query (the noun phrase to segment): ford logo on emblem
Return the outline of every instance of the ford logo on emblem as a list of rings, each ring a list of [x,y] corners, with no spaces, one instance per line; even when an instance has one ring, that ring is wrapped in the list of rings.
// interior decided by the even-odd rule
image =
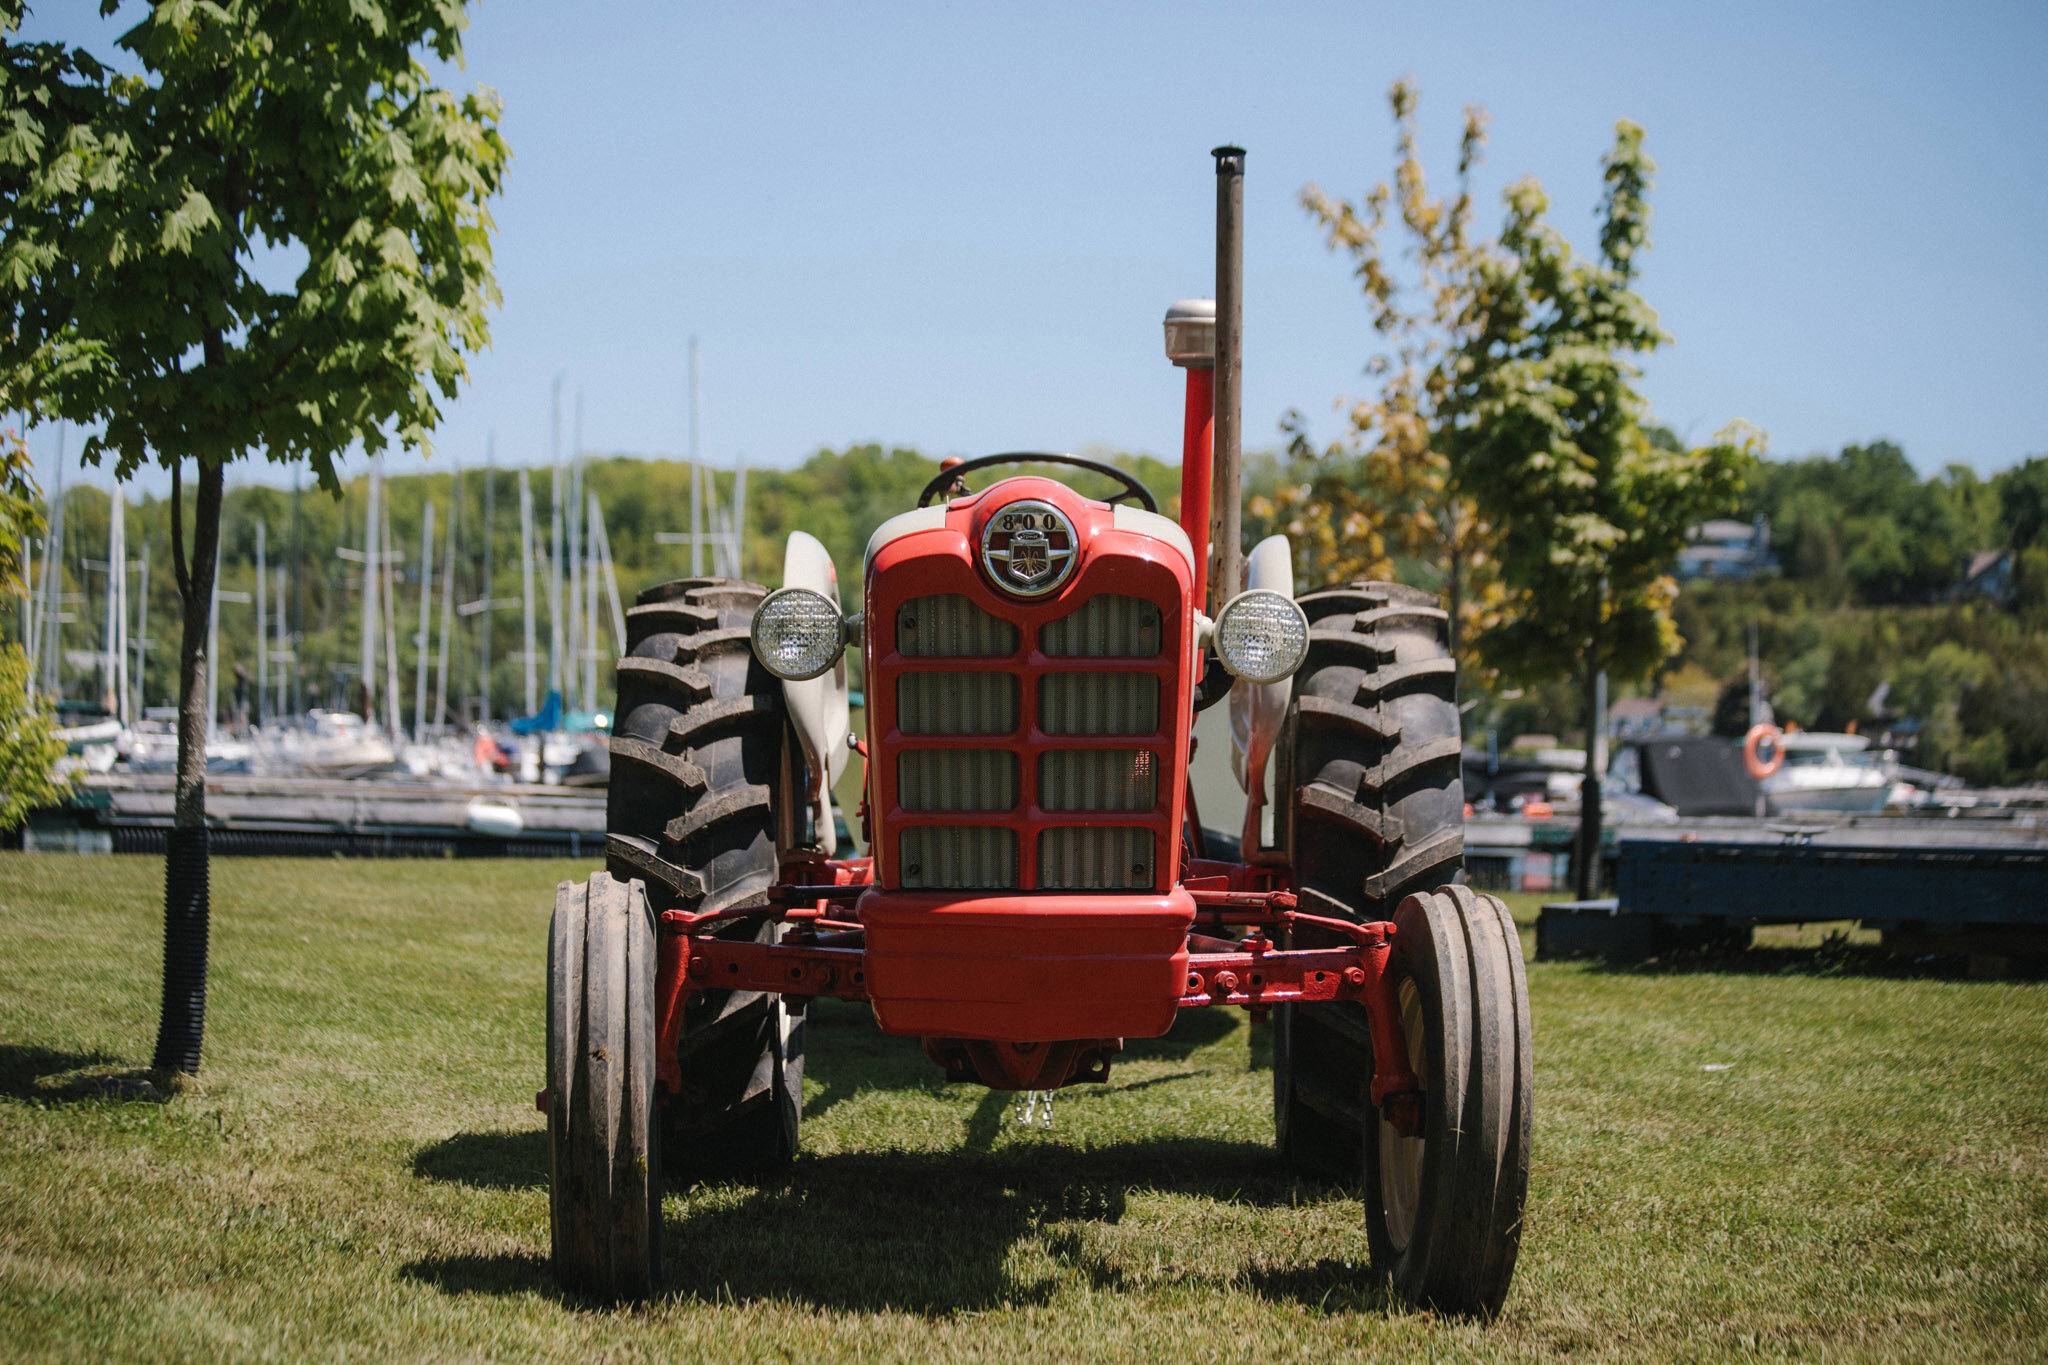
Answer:
[[[1015,595],[1031,597],[1047,595],[1063,583],[1076,562],[1074,531],[1065,516],[1057,509],[1042,501],[1026,500],[1007,504],[992,515],[981,533],[981,553],[985,571],[997,586]]]

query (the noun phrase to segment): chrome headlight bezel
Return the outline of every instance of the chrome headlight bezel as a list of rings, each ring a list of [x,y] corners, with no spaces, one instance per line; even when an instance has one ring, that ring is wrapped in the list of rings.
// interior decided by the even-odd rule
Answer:
[[[846,623],[839,607],[824,595],[804,587],[786,587],[770,592],[756,609],[750,628],[750,642],[755,656],[770,673],[786,681],[802,681],[818,677],[832,668],[846,647]],[[810,632],[809,641],[799,641],[795,651],[788,647],[795,632]]]
[[[1233,676],[1257,684],[1275,683],[1291,676],[1306,659],[1309,631],[1307,618],[1300,606],[1284,594],[1267,589],[1252,589],[1237,594],[1220,609],[1210,639],[1220,661]]]

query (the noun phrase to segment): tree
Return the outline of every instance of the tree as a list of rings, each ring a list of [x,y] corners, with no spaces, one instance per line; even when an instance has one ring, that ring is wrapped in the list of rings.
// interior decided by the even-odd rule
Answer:
[[[1330,197],[1313,183],[1302,189],[1300,202],[1321,228],[1330,249],[1349,256],[1385,350],[1371,357],[1364,372],[1380,381],[1378,393],[1348,402],[1349,434],[1320,453],[1310,448],[1298,413],[1285,422],[1297,479],[1252,512],[1290,535],[1306,582],[1393,577],[1396,556],[1423,561],[1439,576],[1450,612],[1453,650],[1490,621],[1498,598],[1492,551],[1493,529],[1471,498],[1456,444],[1449,441],[1450,409],[1459,383],[1456,362],[1471,338],[1473,271],[1490,245],[1471,239],[1471,176],[1484,154],[1487,114],[1480,106],[1466,107],[1453,196],[1448,202],[1430,195],[1416,143],[1418,90],[1404,78],[1388,91],[1397,131],[1393,183],[1380,182],[1356,204]],[[1384,242],[1391,212],[1403,230],[1404,244],[1396,251]]]
[[[414,50],[457,62],[466,18],[459,0],[162,0],[118,40],[145,74],[124,77],[61,45],[7,43],[0,106],[0,306],[12,325],[0,340],[0,403],[103,427],[84,450],[88,462],[111,458],[118,479],[153,461],[171,472],[172,557],[182,610],[177,798],[166,873],[165,997],[154,1063],[161,1071],[195,1071],[203,1032],[208,905],[204,808],[206,639],[226,463],[258,451],[276,464],[306,462],[330,493],[338,488],[335,460],[358,443],[373,454],[395,439],[420,449],[466,372],[464,356],[487,342],[486,308],[495,302],[486,201],[498,191],[508,156],[488,89],[459,99],[434,86]],[[187,477],[194,483],[190,550],[183,529]],[[22,6],[15,0],[0,15],[16,31]]]
[[[1584,261],[1547,221],[1548,200],[1535,180],[1521,180],[1506,190],[1507,218],[1497,247],[1475,253],[1459,343],[1447,363],[1455,378],[1438,404],[1446,456],[1479,515],[1494,528],[1504,598],[1499,617],[1476,641],[1480,655],[1510,684],[1577,675],[1589,724],[1576,881],[1579,896],[1591,896],[1597,881],[1601,775],[1595,767],[1598,680],[1603,671],[1627,680],[1644,676],[1678,649],[1669,607],[1677,588],[1670,574],[1691,525],[1734,506],[1760,440],[1736,424],[1709,446],[1688,450],[1652,437],[1633,359],[1668,341],[1633,285],[1638,258],[1648,245],[1650,163],[1639,127],[1623,120],[1605,160],[1599,259]]]
[[[64,742],[53,736],[51,708],[46,697],[29,689],[30,663],[23,647],[10,642],[0,647],[0,829],[15,829],[33,809],[56,804],[67,792],[69,783],[54,776],[54,766],[65,750]],[[25,445],[17,433],[0,433],[0,595],[25,597],[29,587],[24,580],[24,549],[43,528],[40,494]]]

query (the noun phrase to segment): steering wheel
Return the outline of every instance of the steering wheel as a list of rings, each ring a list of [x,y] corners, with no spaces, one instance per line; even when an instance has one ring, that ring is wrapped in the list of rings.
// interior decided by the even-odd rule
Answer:
[[[1157,513],[1158,502],[1144,484],[1129,474],[1107,463],[1067,454],[1035,452],[1007,452],[972,459],[942,471],[927,484],[919,495],[917,506],[923,508],[965,474],[1000,464],[1027,463],[1054,463],[1082,468],[1111,477],[1123,485],[1123,489],[1106,500],[1113,504],[1128,498],[1135,498],[1146,511]]]

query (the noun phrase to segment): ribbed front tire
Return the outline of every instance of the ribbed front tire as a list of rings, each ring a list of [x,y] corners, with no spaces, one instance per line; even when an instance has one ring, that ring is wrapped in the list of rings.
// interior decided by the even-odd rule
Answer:
[[[614,876],[644,878],[655,910],[714,911],[759,904],[778,874],[776,803],[784,778],[786,728],[780,684],[753,658],[748,637],[752,616],[767,589],[736,580],[686,578],[645,590],[628,613],[628,654],[619,662],[617,718],[611,739],[607,863]],[[686,1010],[679,1059],[681,1090],[662,1111],[671,1164],[703,1170],[770,1169],[793,1160],[799,1141],[803,1065],[803,1016],[777,994],[714,990],[696,992]],[[725,921],[720,935],[768,941],[776,927],[760,916]]]
[[[1401,585],[1368,581],[1311,592],[1298,599],[1310,623],[1310,643],[1279,744],[1276,791],[1288,794],[1277,813],[1306,913],[1363,922],[1390,919],[1405,895],[1451,881],[1462,865],[1463,804],[1460,735],[1446,614],[1429,594]],[[1348,1003],[1275,1010],[1274,1104],[1278,1145],[1289,1164],[1306,1173],[1342,1181],[1359,1178],[1367,1125],[1377,1120],[1359,1081],[1369,1067],[1370,1041],[1364,1008]],[[1298,933],[1296,946],[1336,946],[1337,939]]]

